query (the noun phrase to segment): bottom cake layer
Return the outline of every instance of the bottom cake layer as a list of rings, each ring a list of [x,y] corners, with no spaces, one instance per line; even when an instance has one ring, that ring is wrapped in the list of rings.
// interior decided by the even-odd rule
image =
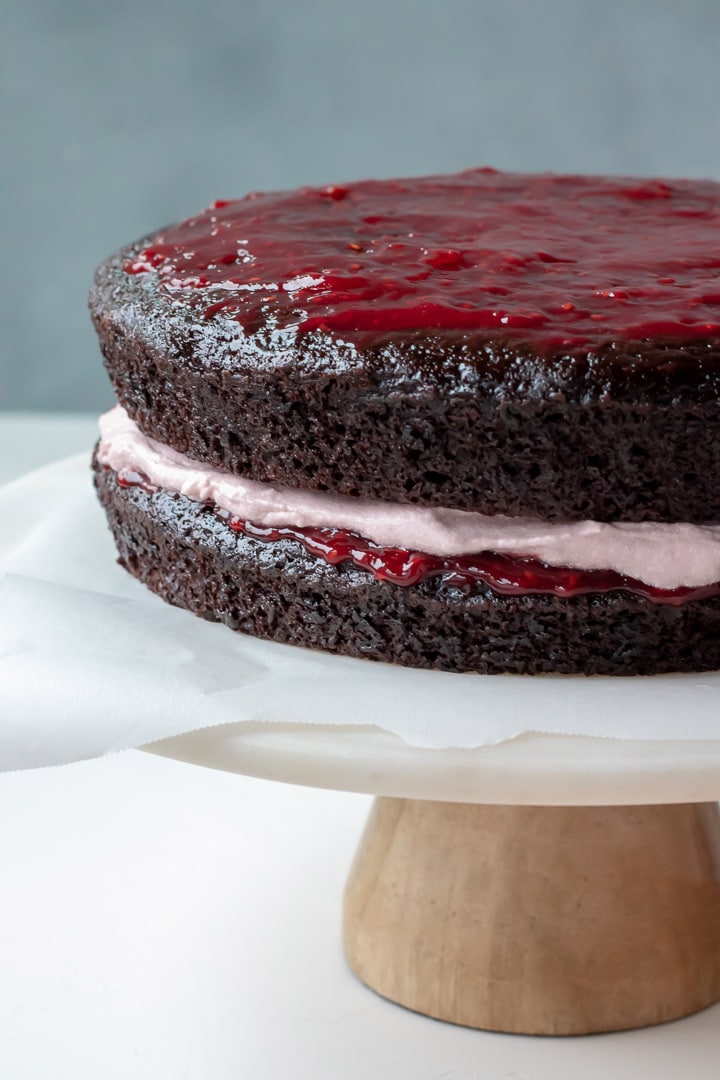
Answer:
[[[470,593],[439,575],[412,586],[402,586],[375,580],[368,572],[346,563],[336,566],[312,556],[294,539],[265,542],[235,531],[209,507],[176,494],[120,484],[115,473],[95,462],[95,483],[117,545],[120,564],[166,601],[242,632],[287,643],[410,666],[459,672],[537,674],[568,673],[625,675],[720,669],[720,597],[693,600],[680,606],[662,605],[622,590],[564,598],[542,594],[515,596],[499,595],[480,582]]]

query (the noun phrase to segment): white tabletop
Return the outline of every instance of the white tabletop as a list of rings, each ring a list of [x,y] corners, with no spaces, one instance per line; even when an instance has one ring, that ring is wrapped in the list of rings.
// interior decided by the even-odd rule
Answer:
[[[492,1035],[439,1024],[386,1003],[361,986],[347,971],[339,947],[342,885],[371,800],[364,796],[293,787],[202,769],[135,752],[64,768],[0,776],[0,874],[3,918],[0,924],[0,1075],[8,1080],[231,1080],[574,1080],[636,1080],[715,1080],[720,1049],[720,1007],[664,1028],[588,1039],[554,1040]],[[95,428],[92,418],[0,417],[0,483],[30,468],[90,446]]]

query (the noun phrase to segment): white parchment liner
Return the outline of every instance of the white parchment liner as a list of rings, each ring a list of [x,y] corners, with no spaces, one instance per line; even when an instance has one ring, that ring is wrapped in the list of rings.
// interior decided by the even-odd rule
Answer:
[[[116,565],[114,547],[92,488],[87,455],[40,470],[0,491],[0,770],[38,767],[98,756],[202,728],[238,721],[378,725],[416,746],[428,748],[482,746],[507,740],[529,731],[632,739],[691,740],[720,738],[720,674],[642,678],[478,676],[421,671],[334,656],[251,639],[162,604]]]

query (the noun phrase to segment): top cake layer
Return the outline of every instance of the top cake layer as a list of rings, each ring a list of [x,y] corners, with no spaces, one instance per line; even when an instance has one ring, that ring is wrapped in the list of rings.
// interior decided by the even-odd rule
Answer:
[[[669,181],[541,175],[529,176],[474,170],[454,176],[367,182],[218,202],[206,212],[124,249],[97,270],[90,306],[119,399],[146,434],[208,464],[259,480],[398,501],[554,519],[720,521],[720,185],[709,181]]]

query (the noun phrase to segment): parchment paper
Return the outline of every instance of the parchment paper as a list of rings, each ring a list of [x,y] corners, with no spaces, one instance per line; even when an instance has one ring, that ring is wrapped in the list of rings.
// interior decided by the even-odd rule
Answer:
[[[471,747],[500,742],[530,731],[637,739],[712,739],[720,737],[720,674],[631,678],[540,677],[453,675],[349,659],[248,638],[162,603],[116,565],[114,548],[91,484],[87,456],[62,462],[33,474],[0,491],[0,770],[39,767],[93,757],[209,726],[241,721],[352,724],[375,724],[420,747]]]

